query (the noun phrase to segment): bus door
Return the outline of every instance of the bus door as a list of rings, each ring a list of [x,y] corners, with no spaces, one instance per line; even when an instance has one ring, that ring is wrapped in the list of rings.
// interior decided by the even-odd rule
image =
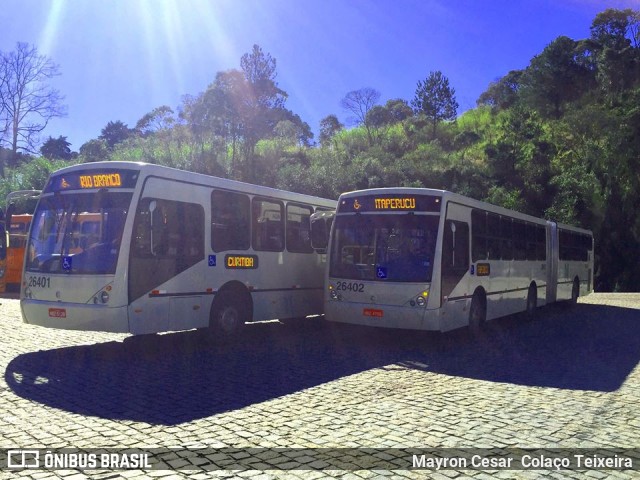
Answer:
[[[467,324],[467,313],[470,302],[469,281],[468,275],[469,269],[469,233],[468,210],[459,205],[448,202],[442,237],[441,276],[440,294],[444,315],[443,321],[446,325],[441,325],[441,330],[447,330]]]
[[[203,204],[209,198],[207,191],[188,185],[150,177],[146,183],[135,213],[129,262],[129,320],[131,333],[137,334],[171,330],[182,330],[206,326],[208,322],[209,304],[205,305],[205,301],[211,301],[204,290],[212,285],[206,282],[204,234],[205,214]]]

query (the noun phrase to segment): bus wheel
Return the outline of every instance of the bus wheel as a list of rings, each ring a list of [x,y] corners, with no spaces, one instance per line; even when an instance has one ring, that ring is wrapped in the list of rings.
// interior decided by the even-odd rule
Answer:
[[[227,291],[221,293],[214,303],[210,320],[210,325],[216,334],[224,338],[229,338],[238,335],[243,328],[248,316],[246,305],[246,301],[239,295],[231,291]]]
[[[529,287],[528,292],[526,304],[526,315],[529,320],[533,320],[535,317],[535,313],[537,306],[537,290],[536,285],[532,283]]]
[[[570,305],[572,306],[577,304],[577,302],[579,295],[579,291],[580,287],[578,278],[576,277],[573,282],[572,288],[572,292],[570,301]]]
[[[469,328],[472,333],[476,334],[483,330],[486,324],[486,301],[482,292],[476,291],[473,295],[469,312]]]

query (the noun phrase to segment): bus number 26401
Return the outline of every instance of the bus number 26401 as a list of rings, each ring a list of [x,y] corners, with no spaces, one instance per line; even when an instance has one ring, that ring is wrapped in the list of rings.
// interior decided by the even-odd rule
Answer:
[[[42,276],[29,276],[28,287],[50,288],[50,277]]]

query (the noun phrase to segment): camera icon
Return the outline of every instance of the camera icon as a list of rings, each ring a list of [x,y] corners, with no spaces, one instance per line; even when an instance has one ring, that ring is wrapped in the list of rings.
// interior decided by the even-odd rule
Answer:
[[[8,450],[7,455],[7,468],[39,468],[39,450],[20,450]]]

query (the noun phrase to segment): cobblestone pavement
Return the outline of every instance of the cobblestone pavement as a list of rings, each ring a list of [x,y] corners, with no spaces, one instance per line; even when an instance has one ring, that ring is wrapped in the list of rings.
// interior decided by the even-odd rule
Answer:
[[[340,478],[357,480],[363,478],[635,478],[639,470],[474,470],[470,469],[418,470],[407,467],[400,469],[291,470],[275,468],[274,448],[288,448],[292,457],[304,455],[307,447],[337,453],[366,448],[395,449],[413,447],[420,451],[436,448],[640,448],[640,367],[640,294],[591,294],[572,309],[556,306],[542,309],[535,322],[516,316],[494,321],[486,334],[475,338],[463,330],[446,334],[406,332],[330,324],[311,318],[298,325],[284,325],[276,321],[250,325],[237,345],[222,345],[195,331],[139,338],[116,334],[54,330],[22,324],[17,299],[0,299],[0,441],[0,448],[138,448],[179,447],[187,450],[166,460],[167,468],[196,464],[193,470],[0,470],[2,478],[198,478]],[[265,461],[245,470],[209,470],[216,465],[226,465],[220,452],[205,457],[205,464],[189,461],[189,452],[222,447],[260,447]],[[242,461],[242,450],[232,458]]]

